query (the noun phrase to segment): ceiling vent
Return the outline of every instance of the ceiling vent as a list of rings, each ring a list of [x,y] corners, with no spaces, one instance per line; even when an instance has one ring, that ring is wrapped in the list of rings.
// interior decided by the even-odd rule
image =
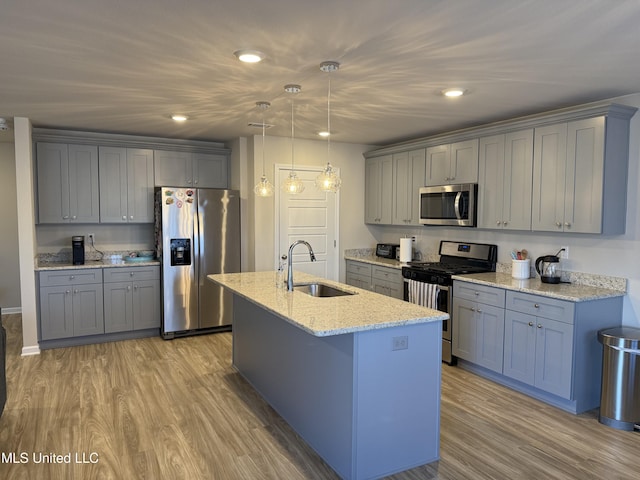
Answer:
[[[276,125],[257,122],[249,122],[248,125],[249,127],[253,127],[262,129],[264,124],[265,129],[268,129],[273,127]]]

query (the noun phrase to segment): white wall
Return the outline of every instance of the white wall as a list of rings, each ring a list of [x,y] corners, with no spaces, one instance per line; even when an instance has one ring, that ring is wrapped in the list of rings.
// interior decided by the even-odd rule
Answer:
[[[3,199],[0,203],[0,223],[2,230],[0,237],[0,265],[2,265],[2,274],[0,278],[0,308],[6,313],[19,311],[21,303],[20,296],[20,280],[19,261],[16,252],[18,251],[17,200],[15,157],[14,142],[1,142],[0,147],[0,191]]]
[[[510,262],[510,251],[515,248],[519,249],[526,248],[533,259],[545,254],[555,254],[563,245],[570,246],[570,258],[563,262],[563,268],[572,271],[628,278],[628,294],[624,301],[623,324],[640,328],[640,214],[638,189],[640,185],[640,111],[631,119],[631,128],[628,185],[626,234],[611,236],[575,234],[549,234],[530,232],[511,232],[458,228],[432,227],[383,227],[371,226],[369,229],[378,242],[391,242],[398,243],[400,237],[406,235],[416,235],[418,248],[424,253],[437,254],[440,239],[494,243],[498,245],[499,263]],[[640,108],[640,94],[613,99],[614,102]],[[361,247],[371,247],[374,243],[361,245]]]
[[[371,146],[331,142],[331,164],[340,170],[342,185],[340,193],[340,211],[339,234],[340,258],[342,258],[344,250],[375,244],[375,237],[363,223],[364,201],[364,162],[363,151],[372,150]],[[275,197],[260,198],[254,195],[252,191],[254,185],[259,181],[262,174],[262,136],[255,136],[248,140],[253,147],[249,147],[249,151],[254,153],[253,159],[254,163],[253,177],[250,183],[255,231],[254,257],[256,271],[273,270],[276,263],[274,256],[275,227]],[[265,171],[270,182],[275,183],[275,164],[289,164],[291,160],[291,138],[267,136],[265,143]],[[295,140],[295,165],[311,165],[323,167],[327,161],[327,142],[320,140]],[[345,281],[345,262],[340,261],[339,279]]]

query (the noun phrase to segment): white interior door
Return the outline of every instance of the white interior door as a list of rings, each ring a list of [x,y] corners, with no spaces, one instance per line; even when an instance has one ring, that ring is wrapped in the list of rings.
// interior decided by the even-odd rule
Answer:
[[[289,246],[297,240],[304,240],[310,243],[316,256],[316,262],[311,262],[308,250],[304,245],[296,246],[292,256],[295,270],[301,271],[332,280],[338,280],[338,219],[339,193],[319,191],[314,184],[315,177],[322,171],[323,167],[297,167],[295,170],[298,176],[304,183],[306,189],[300,194],[292,195],[281,192],[281,186],[291,171],[291,166],[277,165],[276,182],[276,253],[275,251],[276,267],[281,256],[288,253]]]

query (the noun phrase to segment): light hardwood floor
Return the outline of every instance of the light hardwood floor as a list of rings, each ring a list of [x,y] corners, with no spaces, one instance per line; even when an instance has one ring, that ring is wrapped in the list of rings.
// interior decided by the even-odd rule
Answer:
[[[8,401],[0,421],[0,452],[27,452],[30,462],[23,464],[0,463],[0,479],[244,479],[334,479],[338,477],[245,382],[230,366],[231,334],[210,335],[167,341],[157,338],[43,351],[40,356],[21,357],[21,327],[19,315],[6,315],[2,318],[8,333]],[[568,414],[454,367],[442,366],[441,461],[389,477],[395,480],[442,479],[628,479],[640,477],[640,433],[623,432],[598,424],[595,412],[577,416]],[[98,453],[97,464],[35,464],[32,454],[68,454],[89,460],[92,452]]]

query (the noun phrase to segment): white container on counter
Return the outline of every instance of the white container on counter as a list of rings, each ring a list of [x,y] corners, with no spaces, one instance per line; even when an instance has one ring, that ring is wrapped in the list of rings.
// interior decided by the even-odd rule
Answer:
[[[412,258],[412,238],[400,238],[400,250],[399,261],[403,263],[411,262]]]
[[[522,260],[512,259],[512,277],[516,279],[526,279],[530,278],[530,259],[526,259]]]

